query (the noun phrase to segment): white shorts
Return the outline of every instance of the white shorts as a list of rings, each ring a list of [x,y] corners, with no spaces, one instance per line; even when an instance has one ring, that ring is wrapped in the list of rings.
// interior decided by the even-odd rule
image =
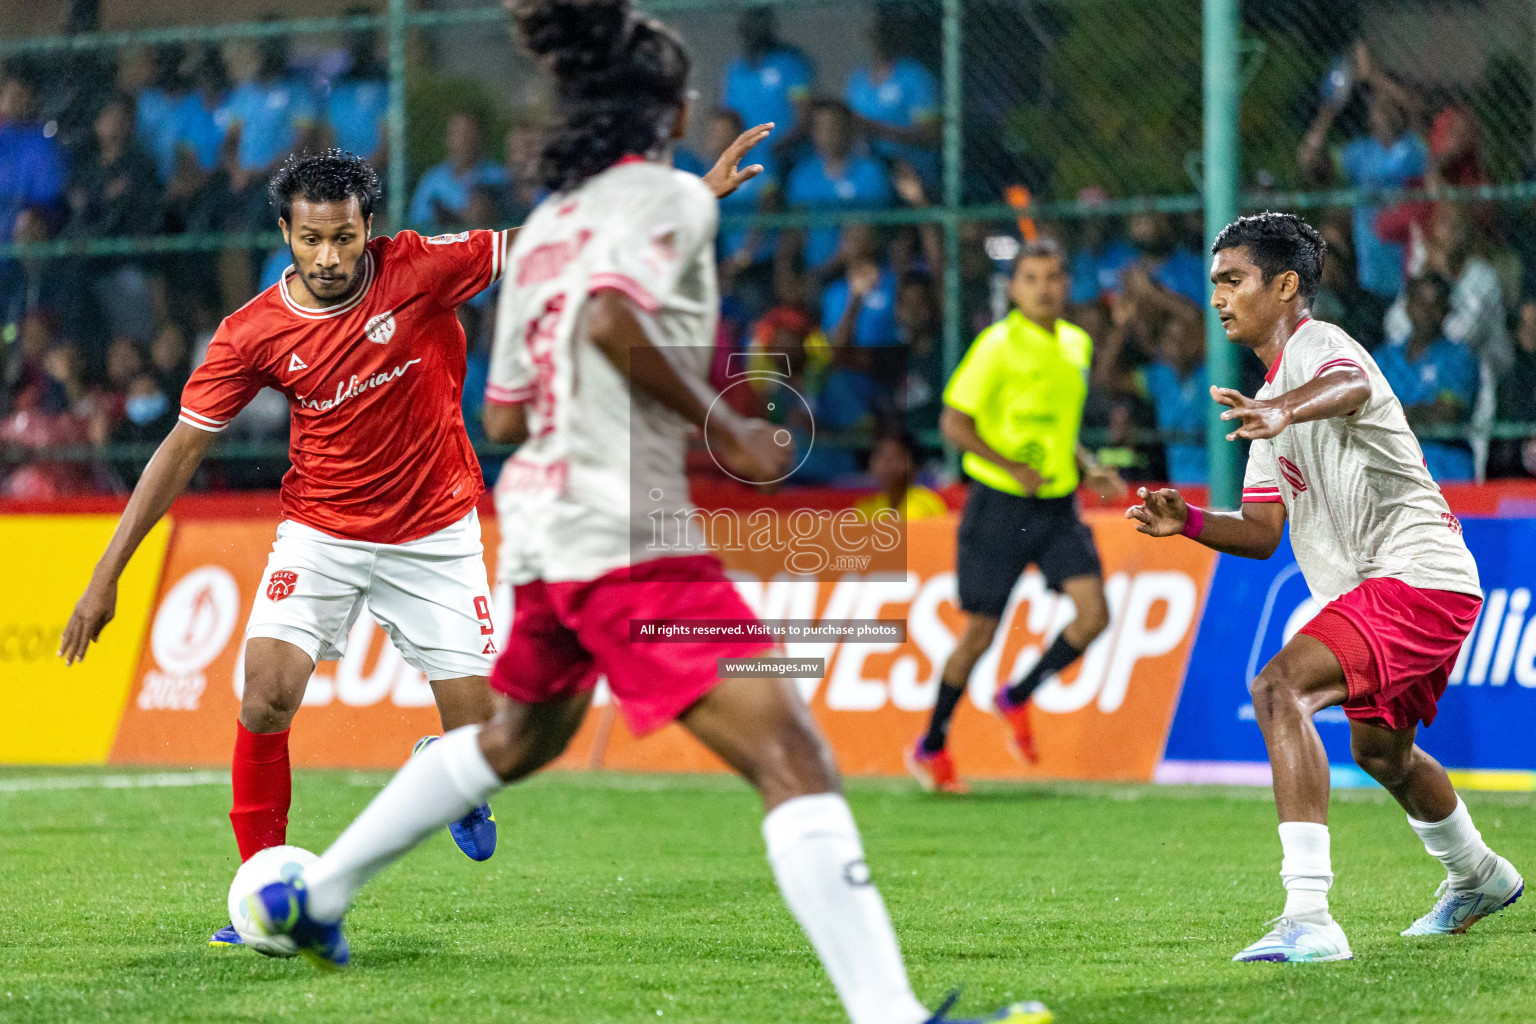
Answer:
[[[245,635],[283,640],[303,649],[315,662],[339,658],[344,652],[348,634],[366,602],[371,615],[386,631],[405,660],[432,681],[471,676],[489,676],[497,649],[478,513],[472,510],[464,519],[425,537],[398,545],[340,539],[291,520],[280,523]]]

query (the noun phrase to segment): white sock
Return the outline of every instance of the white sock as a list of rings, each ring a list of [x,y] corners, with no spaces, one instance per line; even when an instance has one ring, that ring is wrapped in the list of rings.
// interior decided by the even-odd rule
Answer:
[[[483,755],[478,744],[479,724],[453,730],[411,758],[305,875],[309,914],[318,921],[339,921],[363,884],[426,838],[480,805],[504,785]]]
[[[772,869],[783,896],[815,948],[853,1024],[920,1024],[931,1016],[912,993],[894,931],[881,896],[870,879],[858,831],[846,801],[836,792],[798,797],[772,810],[763,821],[763,832]]]
[[[1407,821],[1424,843],[1427,852],[1446,867],[1451,888],[1458,890],[1474,889],[1486,883],[1497,867],[1497,857],[1484,841],[1475,825],[1465,804],[1458,795],[1456,809],[1442,821],[1430,823],[1416,820],[1410,816]]]
[[[1281,874],[1287,897],[1283,915],[1290,918],[1325,923],[1330,919],[1327,894],[1333,882],[1330,857],[1330,835],[1326,825],[1308,822],[1283,822],[1278,825],[1283,854]]]

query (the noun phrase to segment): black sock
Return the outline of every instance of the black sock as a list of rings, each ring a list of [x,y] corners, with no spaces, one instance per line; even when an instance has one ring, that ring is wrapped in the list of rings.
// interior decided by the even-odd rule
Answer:
[[[931,717],[929,729],[922,742],[922,748],[928,753],[932,754],[943,750],[946,744],[948,728],[955,709],[965,691],[964,687],[956,687],[941,681],[934,709]]]
[[[1024,703],[1049,676],[1066,668],[1079,658],[1082,653],[1068,641],[1064,633],[1057,638],[1023,679],[1008,688],[1007,695],[1009,702],[1015,705]]]

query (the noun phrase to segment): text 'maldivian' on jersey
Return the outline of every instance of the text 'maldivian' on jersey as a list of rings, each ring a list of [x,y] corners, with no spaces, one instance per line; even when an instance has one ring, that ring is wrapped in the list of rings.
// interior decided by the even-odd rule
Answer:
[[[364,286],[352,299],[319,310],[298,305],[288,293],[288,279],[293,270],[222,322],[183,392],[180,421],[200,429],[220,432],[264,385],[287,396],[291,412],[290,468],[281,485],[282,516],[335,536],[378,543],[404,543],[430,534],[466,516],[483,490],[482,475],[464,426],[460,400],[466,369],[466,341],[455,307],[500,278],[507,241],[506,231],[470,231],[427,238],[409,230],[369,241],[363,257]]]
[[[504,582],[591,580],[637,561],[708,550],[691,519],[689,536],[674,549],[660,550],[649,543],[656,516],[672,522],[691,509],[684,461],[691,425],[654,400],[636,392],[597,347],[582,340],[580,322],[589,296],[601,290],[617,290],[631,301],[654,344],[681,374],[707,379],[715,341],[718,298],[712,250],[717,221],[716,199],[697,176],[633,157],[542,203],[523,225],[508,256],[508,279],[501,294],[487,390],[488,403],[527,403],[529,437],[505,466],[496,488],[497,511],[503,525],[499,578]]]
[[[1243,502],[1283,502],[1290,524],[1291,545],[1313,597],[1326,604],[1370,578],[1393,576],[1416,588],[1481,596],[1477,567],[1461,535],[1461,527],[1424,465],[1423,454],[1395,395],[1369,353],[1338,326],[1306,319],[1287,342],[1256,397],[1268,399],[1296,389],[1332,367],[1352,364],[1366,373],[1372,393],[1363,405],[1349,415],[1289,425],[1273,439],[1255,441],[1250,450],[1243,491]]]

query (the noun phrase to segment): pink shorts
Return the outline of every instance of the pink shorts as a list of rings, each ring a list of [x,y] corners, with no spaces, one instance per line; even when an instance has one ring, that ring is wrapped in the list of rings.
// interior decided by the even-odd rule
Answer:
[[[490,682],[493,689],[523,704],[545,703],[574,697],[593,688],[599,675],[605,675],[632,734],[644,735],[675,719],[718,684],[717,659],[756,656],[772,646],[761,641],[677,643],[631,643],[631,619],[724,619],[756,621],[757,617],[744,602],[713,555],[658,559],[615,571],[591,581],[521,584],[514,589],[514,618],[508,643],[494,666]]]
[[[1354,589],[1328,604],[1300,631],[1326,644],[1342,665],[1349,693],[1344,709],[1349,719],[1381,723],[1395,731],[1432,723],[1463,643],[1475,625],[1482,599],[1468,594],[1415,588],[1396,578],[1370,578]]]

